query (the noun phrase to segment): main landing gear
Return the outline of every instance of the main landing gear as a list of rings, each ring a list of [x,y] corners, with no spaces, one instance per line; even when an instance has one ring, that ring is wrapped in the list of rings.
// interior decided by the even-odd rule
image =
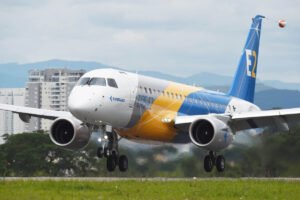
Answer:
[[[204,168],[206,172],[211,172],[215,165],[218,171],[219,172],[223,172],[225,169],[225,159],[223,155],[216,156],[216,153],[210,150],[209,155],[205,156],[204,161]]]
[[[119,141],[118,136],[112,129],[110,132],[106,131],[105,127],[101,127],[101,141],[103,145],[97,149],[97,155],[100,159],[101,158],[105,157],[107,162],[107,169],[109,172],[113,172],[116,168],[118,166],[120,171],[123,172],[127,171],[128,167],[128,160],[127,156],[123,155],[120,155],[118,149],[118,143]]]

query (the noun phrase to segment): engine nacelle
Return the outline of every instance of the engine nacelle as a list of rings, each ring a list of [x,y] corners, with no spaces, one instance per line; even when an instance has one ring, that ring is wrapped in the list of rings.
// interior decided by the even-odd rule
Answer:
[[[209,150],[218,151],[225,148],[231,144],[233,140],[233,135],[231,130],[229,126],[222,121],[212,116],[204,116],[204,117],[196,120],[190,125],[189,130],[189,135],[191,140],[196,146],[208,149]]]
[[[63,148],[70,150],[79,150],[84,148],[88,143],[90,139],[91,133],[91,132],[88,126],[84,125],[83,126],[81,121],[75,118],[59,118],[55,120],[51,126],[50,131],[50,137],[53,143]]]

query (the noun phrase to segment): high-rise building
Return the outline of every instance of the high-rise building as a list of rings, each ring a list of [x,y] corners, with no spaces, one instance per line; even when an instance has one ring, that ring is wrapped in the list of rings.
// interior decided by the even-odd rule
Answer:
[[[17,114],[13,114],[12,112],[4,111],[0,111],[0,143],[3,143],[2,135],[7,133],[8,134],[12,134],[23,133],[24,131],[25,126]],[[20,106],[24,106],[25,100],[25,88],[0,88],[0,103],[7,104],[17,105]]]
[[[68,97],[72,89],[81,76],[85,73],[85,70],[72,70],[64,68],[62,69],[56,69],[34,70],[29,70],[29,80],[26,84],[26,90],[25,105],[29,107],[39,108],[60,111],[66,111],[69,109],[67,107]],[[28,124],[26,124],[26,131],[32,131],[41,129],[45,130],[49,130],[51,124],[51,120],[32,118]]]

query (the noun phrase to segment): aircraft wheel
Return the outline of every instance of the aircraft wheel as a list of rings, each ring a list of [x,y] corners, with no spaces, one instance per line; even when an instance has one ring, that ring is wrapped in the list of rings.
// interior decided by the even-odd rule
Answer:
[[[98,158],[102,158],[104,154],[103,148],[101,147],[100,146],[97,150],[97,154]]]
[[[206,172],[211,172],[213,168],[214,164],[213,166],[213,161],[211,157],[212,156],[207,155],[206,157],[205,155],[204,162],[204,168]]]
[[[218,157],[217,155],[216,163],[216,167],[218,171],[219,172],[223,172],[225,169],[225,160],[224,156],[220,155]]]
[[[128,160],[127,156],[123,155],[122,154],[119,158],[119,169],[122,173],[123,172],[127,171],[128,167]]]
[[[107,157],[107,169],[109,172],[113,172],[115,170],[116,166],[116,160],[115,156],[111,155]]]

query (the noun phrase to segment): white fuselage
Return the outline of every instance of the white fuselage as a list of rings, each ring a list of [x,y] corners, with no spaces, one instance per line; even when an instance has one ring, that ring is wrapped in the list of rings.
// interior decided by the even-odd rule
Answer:
[[[182,115],[197,115],[213,113],[237,112],[239,113],[257,110],[260,110],[256,105],[240,99],[228,96],[224,94],[206,90],[198,87],[190,86],[131,73],[112,69],[101,69],[88,72],[80,80],[86,79],[101,78],[105,80],[105,85],[93,84],[85,83],[87,84],[77,84],[73,89],[70,95],[68,104],[70,112],[77,118],[86,123],[101,125],[110,125],[117,130],[118,134],[129,139],[141,139],[171,142],[181,133],[173,127],[172,124],[174,117]],[[109,84],[109,79],[114,79],[118,87],[111,87]]]

